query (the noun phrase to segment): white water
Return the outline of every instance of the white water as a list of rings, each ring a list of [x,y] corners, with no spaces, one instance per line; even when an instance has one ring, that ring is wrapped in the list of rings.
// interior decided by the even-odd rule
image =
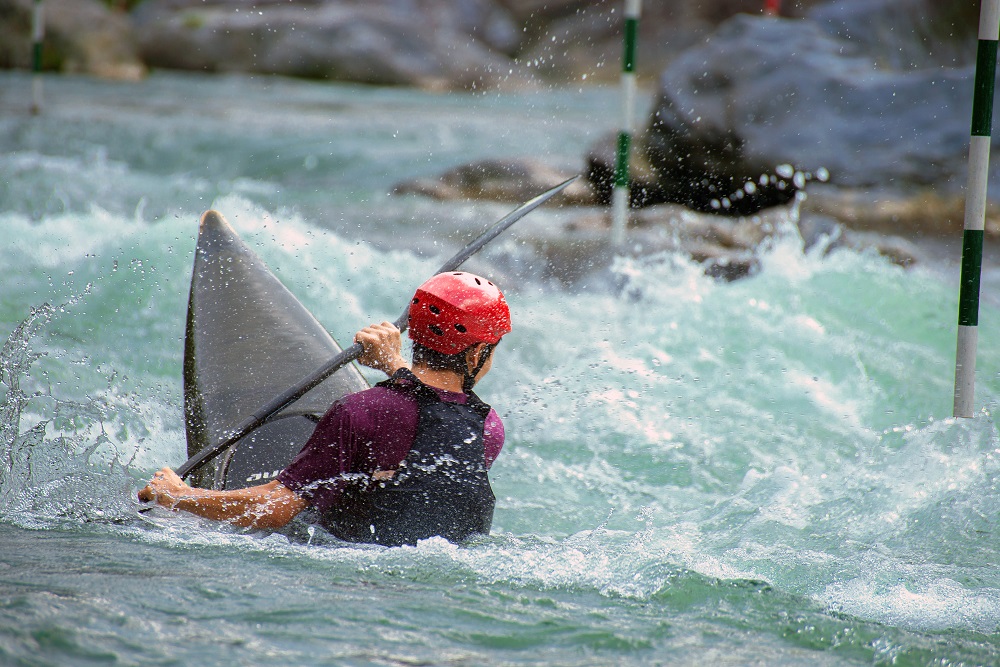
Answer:
[[[761,272],[735,284],[715,282],[681,257],[618,258],[612,270],[622,288],[565,289],[542,277],[538,257],[517,231],[491,246],[475,267],[498,276],[513,308],[515,326],[481,392],[505,417],[509,441],[492,474],[499,502],[492,538],[467,548],[433,540],[414,549],[340,548],[242,532],[162,513],[135,520],[131,494],[152,469],[184,461],[180,378],[184,313],[198,214],[215,206],[341,342],[371,320],[394,319],[415,284],[469,237],[512,207],[388,196],[393,183],[483,156],[533,154],[568,163],[610,124],[613,95],[599,91],[539,92],[508,98],[440,96],[280,81],[160,76],[133,87],[70,78],[49,81],[49,111],[40,119],[21,114],[13,90],[27,80],[6,74],[0,93],[0,158],[4,336],[45,301],[55,306],[51,321],[18,338],[44,357],[3,373],[30,395],[18,420],[5,416],[4,445],[15,453],[0,482],[2,627],[0,659],[37,655],[54,664],[107,654],[129,664],[154,656],[221,664],[230,644],[244,663],[268,654],[287,664],[382,664],[395,661],[600,664],[611,662],[703,664],[714,656],[765,664],[989,664],[1000,619],[1000,582],[996,573],[998,438],[993,418],[998,394],[998,312],[987,298],[982,314],[976,419],[950,419],[957,289],[953,266],[901,269],[872,254],[804,254],[798,237],[786,236],[763,255]],[[532,226],[575,213],[544,209],[532,214]],[[10,446],[15,433],[30,434],[34,447]]]

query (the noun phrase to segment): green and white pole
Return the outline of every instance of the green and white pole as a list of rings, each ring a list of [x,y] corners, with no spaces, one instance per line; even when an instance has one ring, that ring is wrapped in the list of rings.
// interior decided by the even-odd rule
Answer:
[[[954,404],[954,417],[973,417],[981,269],[987,195],[987,187],[998,42],[1000,31],[1000,0],[983,0],[981,6],[976,72],[975,77],[965,210],[962,261],[960,285]]]
[[[43,4],[42,0],[34,0],[32,23],[32,44],[33,48],[32,61],[33,76],[32,81],[32,96],[31,113],[36,114],[40,113],[42,104],[42,82],[41,78],[42,60],[42,48],[44,37],[44,23]]]
[[[630,198],[629,185],[629,157],[631,148],[637,88],[635,69],[638,23],[641,10],[641,0],[625,0],[624,49],[622,78],[623,122],[618,136],[612,205],[612,242],[618,246],[624,245]]]

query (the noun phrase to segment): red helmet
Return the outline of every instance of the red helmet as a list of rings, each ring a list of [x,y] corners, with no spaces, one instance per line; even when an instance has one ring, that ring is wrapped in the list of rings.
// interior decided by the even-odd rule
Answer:
[[[409,335],[412,340],[426,347],[445,354],[456,354],[477,343],[496,344],[504,334],[511,332],[511,322],[509,309],[502,293],[492,282],[470,273],[462,272],[448,272],[433,276],[417,289],[409,309]]]

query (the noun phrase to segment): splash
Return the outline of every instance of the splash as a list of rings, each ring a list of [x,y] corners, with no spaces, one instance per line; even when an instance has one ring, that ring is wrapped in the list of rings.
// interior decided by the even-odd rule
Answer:
[[[14,328],[0,352],[0,381],[6,390],[0,405],[0,520],[31,528],[53,527],[64,523],[121,522],[135,518],[135,503],[132,499],[133,481],[120,457],[122,443],[106,429],[110,420],[117,420],[126,402],[115,396],[113,389],[81,402],[66,400],[38,387],[39,383],[30,373],[32,365],[47,355],[34,349],[39,343],[44,329],[58,312],[65,312],[66,306],[55,307],[45,304],[31,310],[29,315]]]

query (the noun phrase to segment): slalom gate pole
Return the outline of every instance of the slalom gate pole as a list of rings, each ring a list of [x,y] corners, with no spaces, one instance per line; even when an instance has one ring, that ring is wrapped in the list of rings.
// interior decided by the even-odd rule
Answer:
[[[636,49],[639,16],[641,11],[641,0],[625,0],[624,47],[622,79],[623,121],[618,137],[612,205],[612,243],[617,246],[624,245],[630,199],[629,182],[629,156],[631,148],[637,86],[635,71]]]
[[[32,44],[33,48],[32,61],[32,93],[31,114],[40,114],[42,102],[42,83],[41,79],[42,59],[42,48],[44,36],[44,23],[43,4],[42,0],[34,0],[32,20]]]
[[[981,7],[968,166],[959,303],[954,402],[954,417],[973,417],[980,287],[988,176],[998,39],[1000,32],[1000,0],[982,0]]]

